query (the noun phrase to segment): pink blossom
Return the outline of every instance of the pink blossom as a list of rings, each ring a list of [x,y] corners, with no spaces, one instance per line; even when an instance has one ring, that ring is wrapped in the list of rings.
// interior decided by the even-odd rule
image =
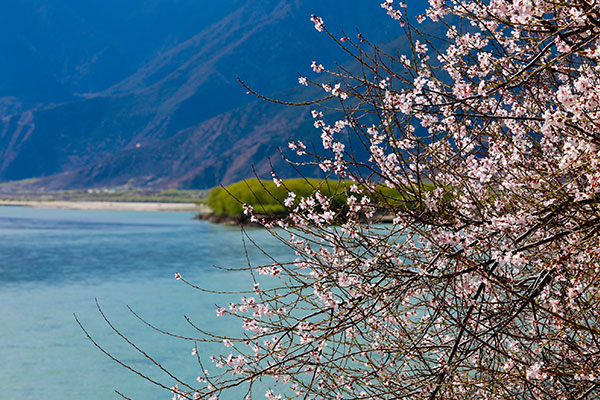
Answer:
[[[425,54],[428,50],[428,49],[427,45],[422,43],[418,40],[415,43],[415,51],[420,54]]]
[[[217,309],[216,312],[217,317],[223,316],[226,315],[227,311],[224,307],[221,307]]]
[[[314,72],[319,73],[324,71],[324,68],[322,64],[317,64],[316,61],[312,61],[311,67]]]
[[[313,14],[312,16],[311,14],[311,18],[310,20],[315,24],[314,26],[315,28],[318,32],[322,32],[323,30],[323,19]]]
[[[243,205],[242,203],[242,207],[244,210],[244,215],[250,215],[254,211],[254,207],[253,207],[249,204],[244,203]]]
[[[287,197],[284,202],[284,205],[289,208],[293,207],[295,198],[296,198],[296,194],[293,192],[289,192]]]

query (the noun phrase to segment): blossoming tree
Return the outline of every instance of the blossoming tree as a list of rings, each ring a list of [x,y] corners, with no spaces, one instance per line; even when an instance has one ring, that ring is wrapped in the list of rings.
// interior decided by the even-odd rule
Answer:
[[[257,381],[269,379],[267,398],[338,399],[590,399],[600,395],[600,57],[600,6],[596,0],[429,0],[430,8],[416,20],[442,27],[446,36],[435,37],[414,26],[403,4],[387,0],[380,7],[398,22],[413,50],[403,55],[384,52],[359,35],[358,39],[334,36],[320,17],[312,16],[314,27],[353,55],[361,69],[329,69],[313,61],[311,76],[299,78],[299,84],[322,86],[326,102],[336,101],[344,117],[330,120],[326,109],[313,105],[314,125],[321,133],[323,151],[313,151],[301,141],[292,141],[289,148],[300,156],[300,163],[319,165],[331,185],[346,183],[347,205],[339,210],[316,186],[314,196],[298,198],[292,192],[285,202],[290,217],[276,222],[262,219],[248,206],[245,211],[296,252],[296,261],[258,267],[256,293],[217,311],[221,318],[239,318],[243,329],[239,338],[204,336],[198,340],[223,340],[225,352],[211,360],[221,373],[202,374],[194,384],[180,384],[172,390],[177,398],[227,398],[227,388],[244,385],[250,397]],[[392,220],[391,224],[380,225],[381,214]]]

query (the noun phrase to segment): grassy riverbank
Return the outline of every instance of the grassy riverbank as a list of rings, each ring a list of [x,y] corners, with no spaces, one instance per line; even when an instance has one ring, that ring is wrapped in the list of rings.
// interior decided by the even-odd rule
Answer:
[[[363,196],[351,190],[355,183],[350,181],[325,181],[317,179],[309,179],[299,178],[283,180],[279,186],[270,180],[251,179],[233,184],[223,188],[218,187],[211,190],[206,203],[212,210],[214,219],[218,221],[229,220],[242,221],[246,219],[243,210],[242,204],[251,205],[257,214],[270,217],[285,217],[290,210],[284,203],[289,191],[295,193],[296,197],[294,203],[298,204],[301,198],[305,198],[313,195],[318,191],[331,199],[331,209],[338,213],[339,218],[343,219],[347,212],[347,202],[348,196],[352,195],[359,199]],[[399,191],[380,184],[375,192],[379,198],[373,200],[375,204],[386,205],[390,208],[409,207],[418,207],[413,196],[407,195],[407,191]],[[423,190],[428,190],[427,185],[422,185]]]

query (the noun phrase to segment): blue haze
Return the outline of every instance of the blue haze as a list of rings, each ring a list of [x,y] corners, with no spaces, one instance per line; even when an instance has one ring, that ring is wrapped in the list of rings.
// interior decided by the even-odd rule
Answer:
[[[130,75],[155,56],[184,41],[243,6],[248,0],[84,0],[16,0],[0,5],[0,53],[4,57],[0,67],[0,99],[4,96],[13,96],[26,100],[65,100],[78,93],[96,92],[104,90]],[[351,31],[359,24],[366,24],[352,9],[353,3],[341,5],[337,0],[303,0],[307,11],[324,14],[328,22]],[[427,2],[409,0],[408,4],[413,15],[422,12]],[[385,38],[374,29],[367,29],[370,36]],[[383,0],[371,0],[376,11]],[[308,16],[297,24],[311,25]],[[273,60],[278,61],[278,54],[273,54]],[[268,47],[270,43],[259,43],[264,47]],[[254,63],[263,61],[257,56]]]
[[[393,51],[410,52],[410,47],[398,22],[388,17],[380,6],[382,0],[228,0],[224,1],[192,0],[133,0],[125,2],[114,0],[17,0],[0,6],[0,115],[0,182],[37,178],[24,184],[35,190],[84,188],[129,185],[138,187],[203,189],[252,177],[250,165],[254,164],[260,176],[269,177],[271,163],[285,177],[297,176],[296,172],[281,160],[278,148],[286,148],[289,137],[302,138],[307,144],[319,139],[306,110],[288,109],[247,96],[238,76],[258,92],[271,97],[293,101],[309,100],[322,94],[315,86],[306,90],[298,85],[298,74],[316,77],[309,67],[312,59],[334,70],[336,64],[349,65],[351,58],[328,37],[317,32],[309,19],[312,13],[322,16],[333,35],[356,38],[356,28],[371,42],[384,46],[393,42]],[[410,14],[418,14],[426,2],[409,1]],[[316,170],[302,173],[315,176]]]

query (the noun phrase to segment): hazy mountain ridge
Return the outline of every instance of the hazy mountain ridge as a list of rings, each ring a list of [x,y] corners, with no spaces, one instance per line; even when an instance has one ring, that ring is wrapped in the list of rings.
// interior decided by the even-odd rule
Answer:
[[[88,182],[101,182],[109,186],[121,184],[128,182],[136,186],[196,188],[201,187],[211,187],[220,183],[227,184],[253,175],[252,166],[256,167],[256,172],[264,176],[269,174],[271,167],[270,160],[284,176],[292,176],[289,166],[282,162],[278,147],[286,148],[289,138],[301,136],[306,140],[319,134],[312,126],[309,109],[299,110],[260,101],[255,101],[245,106],[223,113],[200,124],[181,131],[170,138],[157,143],[121,151],[90,167],[55,176],[48,186],[53,188],[66,187],[86,187]]]
[[[222,0],[217,3],[199,0],[97,0],[16,0],[0,5],[0,52],[7,57],[0,66],[0,97],[11,96],[32,100],[63,101],[78,93],[92,93],[104,90],[129,76],[161,51],[168,49],[197,33],[198,26],[205,27],[223,18],[247,0]],[[53,86],[62,86],[62,92],[55,90],[43,90]]]
[[[263,93],[277,92],[296,83],[296,70],[308,74],[310,61],[314,59],[325,62],[335,59],[331,42],[315,31],[308,19],[311,10],[320,7],[310,1],[265,0],[260,2],[246,1],[232,12],[189,37],[160,52],[129,76],[101,91],[60,103],[39,102],[26,111],[15,104],[23,100],[3,98],[6,103],[0,124],[0,180],[46,177],[39,184],[52,188],[118,185],[132,182],[138,185],[171,186],[203,188],[234,181],[251,175],[250,164],[255,163],[261,174],[269,171],[268,156],[281,167],[277,146],[285,146],[290,136],[315,135],[314,129],[309,132],[308,110],[291,109],[262,102],[253,102],[236,80],[239,75]],[[383,40],[393,37],[400,30],[391,22],[384,31],[381,21],[389,22],[377,5],[357,0],[345,3],[347,17],[359,15],[357,24]],[[332,0],[320,6],[327,22],[327,13],[337,11],[336,3]],[[303,96],[302,91],[294,89],[291,96]]]

